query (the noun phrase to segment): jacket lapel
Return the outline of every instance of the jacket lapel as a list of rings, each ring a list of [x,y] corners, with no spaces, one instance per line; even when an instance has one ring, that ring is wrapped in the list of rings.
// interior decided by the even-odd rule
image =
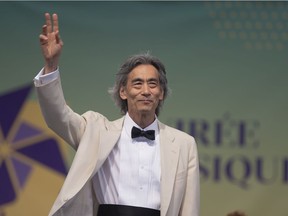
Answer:
[[[94,169],[93,175],[97,172],[102,165],[117,142],[121,134],[121,132],[123,124],[124,117],[110,123],[108,126],[107,124],[105,130],[103,129],[100,133],[99,150],[98,155],[98,159]]]
[[[167,131],[167,126],[159,122],[160,133],[160,137],[161,171],[161,216],[165,216],[167,212],[172,195],[175,179],[177,168],[178,161],[179,157],[179,147],[174,143],[175,138],[171,132]]]

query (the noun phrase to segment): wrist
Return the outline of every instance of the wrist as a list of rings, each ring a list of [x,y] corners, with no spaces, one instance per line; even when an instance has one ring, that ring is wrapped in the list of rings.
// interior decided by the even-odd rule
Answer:
[[[49,62],[47,61],[44,67],[44,69],[43,74],[47,74],[52,72],[56,70],[57,70],[58,66],[58,63],[54,62]]]

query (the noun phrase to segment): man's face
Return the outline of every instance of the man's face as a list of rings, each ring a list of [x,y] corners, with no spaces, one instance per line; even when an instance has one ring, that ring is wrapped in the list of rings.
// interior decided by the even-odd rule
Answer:
[[[140,65],[136,67],[129,73],[126,86],[121,87],[120,92],[120,96],[123,100],[127,100],[128,106],[128,112],[131,117],[135,115],[144,114],[151,114],[155,115],[155,111],[159,103],[159,101],[163,100],[163,92],[160,86],[159,78],[159,74],[157,70],[154,66],[150,65]]]

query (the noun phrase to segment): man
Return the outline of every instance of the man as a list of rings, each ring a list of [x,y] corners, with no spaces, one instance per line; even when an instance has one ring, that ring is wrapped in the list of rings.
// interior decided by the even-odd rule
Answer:
[[[199,168],[196,144],[192,136],[163,124],[156,118],[168,93],[166,74],[164,66],[158,59],[147,54],[132,56],[120,67],[114,87],[110,91],[124,116],[114,121],[110,121],[100,113],[89,111],[80,116],[66,105],[61,86],[58,64],[63,43],[59,35],[58,18],[56,14],[50,15],[45,13],[46,23],[43,27],[40,39],[42,51],[45,61],[45,66],[34,79],[41,109],[48,126],[58,134],[77,151],[69,172],[62,188],[49,214],[55,216],[177,216],[199,216]]]

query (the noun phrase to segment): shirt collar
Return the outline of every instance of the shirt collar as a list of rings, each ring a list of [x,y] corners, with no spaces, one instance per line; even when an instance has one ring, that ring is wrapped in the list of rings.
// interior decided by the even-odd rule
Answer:
[[[155,119],[150,125],[143,129],[133,121],[133,119],[129,116],[128,112],[127,112],[124,119],[124,128],[129,136],[131,133],[132,127],[134,126],[138,128],[146,131],[147,130],[155,130],[155,135],[158,134],[159,129],[158,128],[158,120],[156,115],[155,114]]]

